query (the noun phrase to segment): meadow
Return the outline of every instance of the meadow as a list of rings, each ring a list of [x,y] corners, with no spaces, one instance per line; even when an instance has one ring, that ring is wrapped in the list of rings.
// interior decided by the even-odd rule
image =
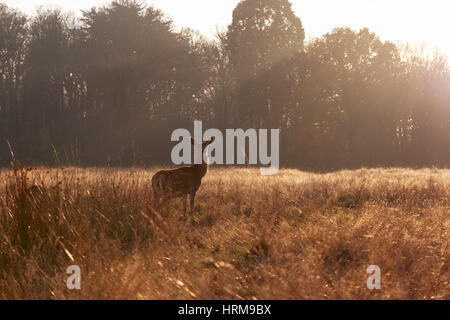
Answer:
[[[283,169],[275,176],[260,176],[259,169],[243,168],[210,168],[198,193],[194,210],[183,216],[182,202],[176,199],[159,211],[154,210],[150,180],[157,169],[70,168],[21,168],[0,170],[0,299],[450,299],[450,169],[364,169],[323,174],[302,172],[294,169]],[[81,270],[81,290],[69,290],[66,286],[66,268],[77,264]],[[381,290],[369,290],[366,285],[368,265],[378,265],[381,270]]]

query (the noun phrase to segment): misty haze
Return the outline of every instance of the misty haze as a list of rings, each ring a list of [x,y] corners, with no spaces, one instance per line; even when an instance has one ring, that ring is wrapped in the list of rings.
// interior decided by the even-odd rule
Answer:
[[[158,6],[158,1],[99,1],[95,6],[74,12],[47,6],[26,13],[0,0],[0,236],[0,299],[450,299],[450,221],[450,66],[445,50],[448,39],[447,30],[429,34],[430,44],[442,39],[443,50],[432,53],[405,42],[390,41],[368,28],[336,27],[314,37],[303,22],[312,20],[287,0],[238,0],[226,14],[233,19],[213,34],[182,27]],[[217,156],[218,136],[224,141],[228,129],[255,132],[278,130],[277,139],[251,150],[251,145],[223,148],[222,165],[209,164],[205,158]],[[176,165],[171,156],[177,142],[170,139],[176,129],[188,130],[186,149],[198,145],[203,160],[198,163]],[[280,171],[262,176],[256,150],[263,150]],[[366,286],[368,266],[380,267],[381,289]],[[67,268],[74,265],[81,274],[81,289],[69,288]],[[214,136],[194,136],[194,121],[202,121],[203,130],[216,129]],[[399,26],[389,25],[395,35],[405,13],[396,6]],[[219,9],[212,16],[226,22]],[[198,19],[208,12],[196,12]]]

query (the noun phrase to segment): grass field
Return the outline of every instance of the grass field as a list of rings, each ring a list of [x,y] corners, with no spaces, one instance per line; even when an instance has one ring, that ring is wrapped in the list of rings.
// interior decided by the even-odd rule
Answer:
[[[151,178],[155,170],[127,169],[32,168],[0,171],[0,299],[341,299],[450,299],[450,170],[365,169],[324,174],[305,173],[295,170],[283,170],[275,176],[260,176],[258,169],[210,169],[198,193],[195,209],[184,218],[181,200],[172,201],[166,209],[156,212],[152,209]],[[81,290],[69,290],[66,286],[66,267],[77,264],[81,269]],[[381,290],[369,290],[366,285],[368,265],[378,265],[381,269]],[[43,193],[32,192],[31,185],[43,185]]]

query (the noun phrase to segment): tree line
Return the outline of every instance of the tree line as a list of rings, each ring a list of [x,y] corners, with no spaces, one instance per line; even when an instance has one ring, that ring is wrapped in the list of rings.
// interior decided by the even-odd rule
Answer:
[[[194,120],[203,120],[204,126],[216,128],[280,128],[280,165],[310,170],[333,170],[343,168],[390,166],[448,166],[450,162],[450,71],[447,58],[439,53],[430,57],[410,48],[384,41],[367,29],[337,28],[322,37],[306,41],[303,25],[287,0],[242,0],[234,10],[232,23],[214,39],[209,39],[192,30],[175,31],[174,23],[159,10],[136,1],[122,0],[83,12],[79,19],[56,9],[40,9],[32,18],[0,3],[0,165],[7,166],[11,159],[9,143],[18,158],[32,164],[54,165],[55,161],[83,166],[100,165],[124,166],[170,164],[170,133],[177,128],[192,128]]]

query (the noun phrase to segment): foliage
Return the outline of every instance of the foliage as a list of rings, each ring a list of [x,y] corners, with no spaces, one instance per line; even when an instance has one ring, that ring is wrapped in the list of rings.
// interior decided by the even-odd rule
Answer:
[[[335,169],[386,166],[448,166],[450,157],[450,91],[450,74],[447,58],[441,55],[426,57],[421,53],[381,40],[366,28],[356,31],[346,28],[338,28],[319,38],[304,42],[305,35],[301,21],[293,12],[288,0],[244,0],[239,3],[233,13],[233,20],[226,31],[218,33],[213,41],[192,30],[175,31],[173,23],[160,10],[142,5],[139,1],[121,0],[83,12],[80,20],[56,10],[40,10],[34,17],[28,18],[4,5],[0,5],[0,166],[8,165],[10,161],[7,139],[11,144],[18,158],[33,164],[55,165],[53,157],[55,149],[60,156],[59,161],[83,166],[100,165],[122,166],[168,164],[170,153],[170,133],[177,128],[192,128],[193,120],[204,120],[204,128],[281,128],[281,165],[312,170],[330,171]]]

